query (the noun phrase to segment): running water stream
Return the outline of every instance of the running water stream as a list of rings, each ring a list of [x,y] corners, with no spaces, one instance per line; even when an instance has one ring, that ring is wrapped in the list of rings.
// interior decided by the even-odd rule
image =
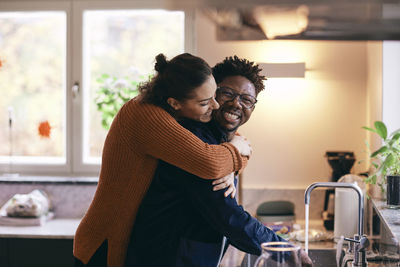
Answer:
[[[305,204],[305,251],[308,255],[308,247],[309,231],[309,204]]]

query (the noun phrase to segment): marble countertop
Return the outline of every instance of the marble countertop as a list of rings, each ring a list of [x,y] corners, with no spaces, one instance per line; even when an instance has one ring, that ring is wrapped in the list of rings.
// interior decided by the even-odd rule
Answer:
[[[40,226],[0,226],[0,238],[30,238],[53,239],[73,239],[77,228],[80,222],[80,219],[55,218],[51,220]]]
[[[386,227],[394,238],[397,245],[399,245],[400,239],[400,210],[398,209],[391,209],[387,208],[387,205],[385,201],[374,199],[372,199],[372,202],[375,209],[381,220],[381,221]]]

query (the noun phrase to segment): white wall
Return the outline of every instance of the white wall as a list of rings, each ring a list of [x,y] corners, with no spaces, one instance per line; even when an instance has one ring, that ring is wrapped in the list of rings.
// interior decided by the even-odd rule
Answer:
[[[382,42],[372,42],[372,41],[367,44],[368,55],[367,59],[368,63],[367,82],[367,117],[366,126],[372,127],[377,120],[382,120],[382,107],[383,103],[382,98]],[[380,137],[376,134],[367,131],[367,140],[370,145],[370,149],[368,153],[364,153],[364,160],[369,163],[369,154],[378,149],[381,145],[381,141]],[[369,188],[370,188],[369,192],[370,196],[379,198],[381,195],[381,190],[379,186],[374,186],[370,185]],[[368,169],[372,167],[371,165],[366,166]]]
[[[331,170],[324,155],[327,150],[347,150],[354,151],[358,160],[365,158],[365,146],[366,132],[360,128],[367,124],[367,74],[375,67],[369,64],[367,56],[370,50],[377,51],[375,46],[368,47],[367,42],[331,41],[241,41],[217,42],[215,35],[215,27],[202,13],[196,12],[197,43],[197,55],[205,58],[212,66],[227,56],[235,55],[259,62],[306,62],[306,79],[271,79],[266,82],[266,91],[261,93],[255,110],[249,122],[239,131],[251,140],[254,152],[244,175],[243,186],[247,188],[304,188],[314,181],[328,181],[331,174]],[[362,172],[366,170],[366,165],[355,163],[352,173]]]
[[[366,126],[371,127],[373,126],[375,121],[382,120],[382,111],[383,107],[382,92],[382,59],[382,52],[383,46],[381,41],[377,42],[370,41],[367,46],[368,52],[368,61],[367,84],[367,119]],[[367,138],[369,145],[370,143],[371,152],[377,150],[381,145],[381,141],[380,137],[376,134],[371,133],[367,132]],[[366,155],[366,160],[368,160],[368,154],[364,154]]]
[[[383,120],[387,126],[388,130],[388,134],[400,128],[400,111],[399,107],[400,97],[400,77],[399,73],[400,65],[400,41],[384,41],[383,44]]]

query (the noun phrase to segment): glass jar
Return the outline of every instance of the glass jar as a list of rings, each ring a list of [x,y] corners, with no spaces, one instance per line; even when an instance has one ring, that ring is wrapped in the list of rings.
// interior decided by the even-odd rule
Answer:
[[[301,249],[300,246],[287,242],[268,242],[261,244],[262,252],[261,256],[256,260],[254,267],[301,267],[301,260],[300,253]]]

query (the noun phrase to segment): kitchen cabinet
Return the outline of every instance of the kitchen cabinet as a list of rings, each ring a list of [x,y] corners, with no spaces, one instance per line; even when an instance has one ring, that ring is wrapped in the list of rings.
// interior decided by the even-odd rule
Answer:
[[[40,226],[0,226],[0,267],[74,267],[73,248],[73,238],[81,219],[56,218],[47,222]]]
[[[7,250],[7,241],[4,239],[0,239],[0,266],[10,266],[8,265]]]
[[[0,266],[3,267],[74,267],[74,260],[72,251],[73,249],[73,239],[42,239],[20,238],[0,238]]]

